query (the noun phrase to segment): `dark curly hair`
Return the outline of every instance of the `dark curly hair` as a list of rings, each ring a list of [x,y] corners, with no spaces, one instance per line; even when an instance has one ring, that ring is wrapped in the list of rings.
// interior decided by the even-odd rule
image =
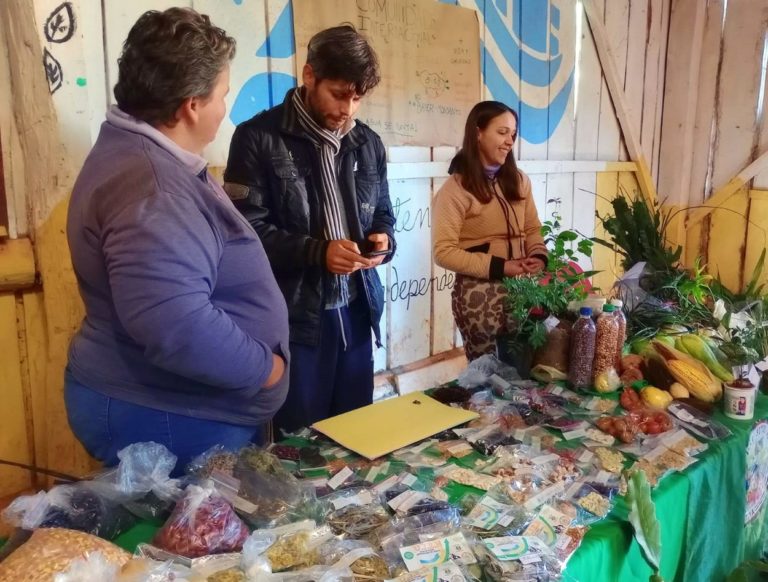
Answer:
[[[317,79],[340,80],[346,81],[355,86],[355,91],[358,95],[363,96],[380,82],[380,76],[378,59],[374,50],[363,35],[359,33],[352,24],[345,23],[339,26],[326,29],[314,35],[308,43],[307,62],[311,67]]]
[[[172,123],[176,112],[185,99],[192,97],[207,97],[213,91],[218,77],[235,55],[236,41],[223,30],[213,25],[208,17],[188,8],[170,8],[162,12],[153,10],[145,12],[132,27],[125,42],[118,62],[119,70],[118,81],[114,88],[114,94],[118,107],[123,111],[154,126],[164,123]]]

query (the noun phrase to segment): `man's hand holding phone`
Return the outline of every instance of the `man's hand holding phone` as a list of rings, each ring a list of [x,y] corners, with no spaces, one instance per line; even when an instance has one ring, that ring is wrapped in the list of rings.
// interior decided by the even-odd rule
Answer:
[[[362,256],[369,260],[371,264],[368,268],[379,266],[391,251],[389,248],[389,237],[383,233],[372,233],[367,238],[368,243],[362,250]]]

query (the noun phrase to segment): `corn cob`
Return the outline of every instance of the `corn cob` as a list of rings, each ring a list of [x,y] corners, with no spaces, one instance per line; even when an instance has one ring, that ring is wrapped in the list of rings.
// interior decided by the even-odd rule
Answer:
[[[722,393],[722,384],[703,363],[687,354],[658,342],[653,341],[652,345],[657,352],[664,360],[665,364],[671,375],[689,391],[691,396],[707,402],[718,400]]]
[[[700,361],[718,378],[724,382],[728,383],[733,381],[734,377],[732,373],[719,363],[709,347],[701,337],[693,334],[686,334],[678,338],[679,343],[684,347],[683,351]]]
[[[706,373],[688,363],[681,360],[669,360],[666,363],[669,370],[676,380],[686,388],[692,396],[706,402],[714,402],[719,395]]]
[[[706,336],[700,336],[702,340],[706,343],[720,364],[728,369],[731,365],[730,361],[726,355],[722,350],[716,341],[710,337]]]

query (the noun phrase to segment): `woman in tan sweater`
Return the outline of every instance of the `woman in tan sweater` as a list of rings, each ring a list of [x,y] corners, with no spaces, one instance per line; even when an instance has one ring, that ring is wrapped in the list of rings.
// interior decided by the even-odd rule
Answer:
[[[488,353],[496,353],[496,336],[509,331],[503,303],[506,293],[501,282],[503,278],[540,272],[546,266],[547,250],[540,231],[541,225],[532,196],[530,179],[517,168],[512,149],[517,135],[518,117],[516,112],[501,102],[485,101],[476,105],[468,115],[462,148],[453,159],[449,168],[450,177],[438,192],[433,203],[433,253],[436,264],[458,273],[452,294],[453,314],[462,336],[467,357],[471,360]]]

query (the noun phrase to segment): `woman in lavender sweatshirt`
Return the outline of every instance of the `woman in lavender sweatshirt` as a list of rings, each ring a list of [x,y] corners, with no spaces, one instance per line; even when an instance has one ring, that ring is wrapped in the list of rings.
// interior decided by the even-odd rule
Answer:
[[[117,105],[110,110],[75,185],[69,207],[67,235],[86,316],[71,344],[65,382],[65,399],[71,428],[90,454],[107,465],[117,464],[117,451],[132,442],[153,441],[164,444],[179,457],[177,468],[216,443],[232,448],[263,439],[265,427],[284,400],[288,388],[288,312],[259,239],[208,172],[201,152],[214,138],[226,111],[225,98],[229,88],[229,64],[235,53],[235,41],[205,17],[189,9],[172,8],[163,12],[148,11],[134,24],[123,47],[115,93]]]

